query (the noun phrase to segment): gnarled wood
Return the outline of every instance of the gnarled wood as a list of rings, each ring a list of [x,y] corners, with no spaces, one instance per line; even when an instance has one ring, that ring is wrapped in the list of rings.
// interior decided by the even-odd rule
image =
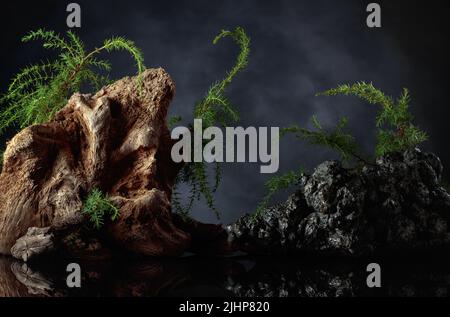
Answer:
[[[126,77],[92,95],[73,94],[66,106],[48,123],[30,126],[19,133],[9,142],[4,155],[4,164],[0,179],[0,254],[11,254],[11,248],[19,238],[25,235],[30,227],[50,227],[50,233],[65,230],[87,221],[82,213],[83,201],[90,190],[96,187],[107,193],[120,209],[120,218],[114,222],[107,222],[104,229],[113,241],[127,249],[143,254],[156,256],[179,255],[190,246],[190,234],[173,225],[170,205],[171,189],[178,169],[170,158],[171,139],[166,123],[167,109],[175,91],[174,82],[163,69],[148,69],[142,75],[142,88],[135,77]],[[16,251],[23,247],[23,238],[16,247]],[[15,252],[19,258],[28,252]]]

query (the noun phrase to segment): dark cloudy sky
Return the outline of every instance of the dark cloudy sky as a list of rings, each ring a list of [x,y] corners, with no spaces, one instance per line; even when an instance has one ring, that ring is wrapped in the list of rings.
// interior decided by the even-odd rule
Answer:
[[[404,86],[410,88],[413,100],[412,108],[418,124],[430,134],[430,140],[422,147],[438,154],[447,168],[450,162],[447,137],[450,131],[448,120],[448,56],[446,26],[448,8],[447,1],[378,1],[382,6],[382,29],[368,29],[365,24],[367,1],[296,0],[274,1],[229,0],[151,1],[91,1],[77,1],[82,6],[82,27],[78,32],[89,48],[98,45],[106,37],[121,35],[133,40],[143,50],[147,67],[164,67],[175,80],[177,87],[176,97],[170,110],[171,114],[182,115],[186,124],[192,121],[192,107],[203,95],[212,82],[220,78],[232,64],[237,52],[236,48],[228,39],[213,47],[211,41],[220,29],[243,26],[253,41],[249,68],[234,81],[229,91],[230,100],[241,110],[243,126],[285,126],[294,123],[306,126],[311,115],[316,114],[325,126],[333,125],[340,116],[348,116],[351,130],[366,152],[372,153],[374,145],[374,118],[377,108],[350,97],[314,97],[315,93],[343,83],[359,81],[370,81],[387,93],[396,96]],[[38,45],[20,43],[19,39],[28,30],[43,27],[61,32],[65,30],[66,6],[70,1],[17,1],[1,4],[1,86],[3,91],[10,78],[20,67],[46,57]],[[217,195],[217,204],[223,215],[221,222],[228,223],[247,211],[253,210],[263,194],[263,184],[268,176],[259,174],[259,164],[225,164],[223,182]],[[280,172],[303,166],[310,169],[323,160],[337,157],[332,152],[311,146],[292,138],[282,139],[280,154]],[[113,54],[114,76],[118,78],[136,72],[127,55]],[[205,221],[216,221],[213,215],[200,203],[194,210],[195,217]]]

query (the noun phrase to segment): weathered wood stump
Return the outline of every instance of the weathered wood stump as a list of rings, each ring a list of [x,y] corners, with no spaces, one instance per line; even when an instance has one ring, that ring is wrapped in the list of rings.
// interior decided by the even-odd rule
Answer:
[[[107,222],[102,230],[102,234],[122,248],[141,254],[156,256],[171,256],[180,255],[190,247],[191,241],[190,233],[177,227],[173,222],[170,203],[174,179],[180,167],[171,161],[170,152],[173,143],[166,122],[167,109],[175,91],[175,84],[164,69],[147,69],[142,75],[142,87],[136,77],[126,77],[102,89],[94,95],[74,94],[63,109],[48,123],[30,126],[21,131],[9,141],[4,156],[4,164],[0,179],[0,253],[13,255],[24,260],[51,249],[53,238],[70,233],[72,229],[85,223],[88,219],[82,214],[83,202],[89,191],[95,187],[107,194],[120,210],[119,220]],[[39,235],[35,229],[27,234],[29,228],[48,228]]]

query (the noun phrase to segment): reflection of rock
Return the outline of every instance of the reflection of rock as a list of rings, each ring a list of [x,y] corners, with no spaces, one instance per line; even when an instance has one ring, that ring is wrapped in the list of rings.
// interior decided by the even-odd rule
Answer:
[[[405,250],[434,247],[450,247],[450,237],[448,225],[450,218],[450,196],[439,184],[442,171],[442,165],[436,156],[414,149],[401,154],[386,155],[378,160],[376,166],[366,166],[362,168],[345,169],[336,161],[325,162],[318,166],[312,175],[303,177],[300,181],[299,190],[288,199],[286,203],[269,208],[255,221],[248,216],[243,217],[235,224],[228,228],[232,239],[237,246],[251,253],[296,253],[306,251],[352,255],[372,254],[372,252],[391,250]]]
[[[294,259],[290,258],[257,260],[255,266],[248,272],[244,274],[231,276],[225,283],[225,287],[239,297],[355,297],[377,296],[412,297],[419,296],[436,297],[449,296],[448,290],[450,285],[450,257],[434,258],[432,262],[424,261],[416,257],[402,259],[396,258],[386,261],[380,259],[376,261],[381,265],[382,288],[368,288],[366,282],[367,275],[366,266],[371,261],[351,261],[341,258],[324,258]]]
[[[343,270],[330,265],[318,264],[316,268],[287,259],[276,263],[270,260],[266,262],[257,263],[253,269],[244,276],[231,277],[226,284],[226,288],[231,291],[237,296],[242,297],[341,297],[356,296],[359,290],[363,288],[365,281],[362,276],[355,276],[352,269],[349,267]]]
[[[136,78],[124,78],[92,95],[74,94],[63,109],[48,123],[30,126],[21,131],[9,142],[4,155],[4,164],[0,179],[0,254],[11,254],[11,248],[21,236],[14,249],[13,255],[25,260],[39,253],[50,249],[51,235],[60,240],[80,227],[86,220],[81,212],[83,201],[90,190],[96,187],[107,193],[120,209],[120,218],[114,222],[106,220],[105,229],[97,234],[128,250],[145,255],[170,256],[181,254],[190,247],[191,234],[180,229],[173,223],[170,203],[172,186],[179,167],[172,162],[170,155],[172,142],[166,123],[167,110],[175,90],[174,82],[163,69],[148,69],[142,75],[142,88]],[[27,234],[28,228],[48,228],[45,234],[35,234],[35,229]]]

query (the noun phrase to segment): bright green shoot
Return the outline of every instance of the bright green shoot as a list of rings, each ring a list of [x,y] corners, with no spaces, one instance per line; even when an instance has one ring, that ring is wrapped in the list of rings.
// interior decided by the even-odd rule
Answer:
[[[94,189],[90,191],[84,203],[83,212],[84,214],[88,215],[95,229],[99,229],[103,226],[105,217],[110,217],[111,221],[115,221],[118,217],[120,212],[118,208],[112,203],[110,199],[106,196],[98,189],[94,188]]]

